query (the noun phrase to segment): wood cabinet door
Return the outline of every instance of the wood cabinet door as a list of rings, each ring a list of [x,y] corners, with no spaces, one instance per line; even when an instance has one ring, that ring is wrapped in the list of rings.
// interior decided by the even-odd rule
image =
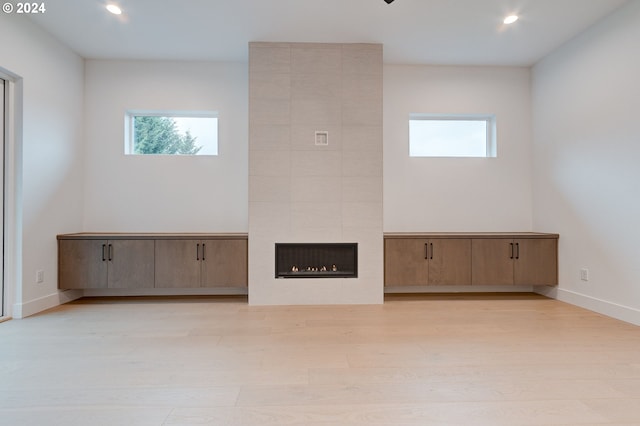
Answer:
[[[514,265],[514,270],[515,284],[528,285],[545,285],[552,286],[558,284],[557,271],[557,239],[531,238],[533,239],[521,239],[515,240],[516,248],[516,259]]]
[[[428,240],[424,239],[406,238],[392,238],[385,240],[385,253],[384,281],[386,286],[405,286],[428,285],[429,263],[427,256],[427,248]]]
[[[200,287],[201,267],[200,253],[201,249],[199,240],[161,240],[159,239],[155,241],[155,287],[160,288],[191,288]]]
[[[458,239],[448,238],[446,239],[433,239],[429,240],[429,262],[428,281],[429,285],[471,285],[471,239]]]
[[[59,281],[58,285],[60,289],[84,289],[107,288],[107,267],[106,252],[107,242],[102,240],[59,240]]]
[[[472,241],[472,285],[514,285],[514,262],[512,250],[513,239],[506,239],[474,238]]]
[[[154,240],[110,240],[107,247],[108,259],[108,288],[154,288]]]
[[[202,246],[202,287],[239,287],[246,288],[248,284],[247,240],[204,240],[201,242]]]

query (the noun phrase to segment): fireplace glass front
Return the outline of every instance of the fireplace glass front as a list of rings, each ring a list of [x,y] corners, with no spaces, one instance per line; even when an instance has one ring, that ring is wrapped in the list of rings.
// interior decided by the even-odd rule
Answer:
[[[357,243],[275,243],[275,278],[357,278]]]

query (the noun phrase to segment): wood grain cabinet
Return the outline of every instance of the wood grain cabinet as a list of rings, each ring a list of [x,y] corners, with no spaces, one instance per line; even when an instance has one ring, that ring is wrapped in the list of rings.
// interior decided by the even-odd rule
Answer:
[[[471,285],[471,240],[466,238],[434,238],[430,239],[418,238],[387,238],[385,242],[385,285],[392,286],[447,285]]]
[[[247,287],[247,241],[238,239],[182,240],[157,240],[155,249],[156,263],[155,271],[156,279],[155,287],[164,288],[226,287]]]
[[[239,288],[246,289],[248,285],[248,242],[246,234],[120,234],[81,233],[58,235],[59,289],[158,288]]]
[[[472,266],[473,272],[472,285],[557,285],[557,238],[521,238],[515,239],[499,238],[497,239],[474,239],[472,243]]]
[[[530,233],[428,233],[414,234],[403,233],[399,234],[385,234],[384,269],[384,286],[392,287],[436,285],[440,286],[453,285],[543,285],[552,286],[557,285],[557,246],[558,234]]]
[[[59,240],[59,289],[113,288],[144,288],[153,287],[154,279],[154,242],[149,240],[97,240],[93,239],[81,240],[71,239],[67,240]]]

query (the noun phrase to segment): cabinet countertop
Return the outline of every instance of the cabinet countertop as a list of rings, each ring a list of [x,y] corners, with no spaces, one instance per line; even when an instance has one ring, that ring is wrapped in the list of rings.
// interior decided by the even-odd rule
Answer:
[[[102,232],[80,232],[82,233],[61,234],[56,236],[58,240],[69,240],[106,239],[114,240],[119,239],[150,239],[154,240],[167,239],[174,239],[178,240],[191,239],[248,239],[248,233],[136,233]]]
[[[389,232],[384,234],[384,238],[559,238],[559,234],[552,233],[530,232]]]

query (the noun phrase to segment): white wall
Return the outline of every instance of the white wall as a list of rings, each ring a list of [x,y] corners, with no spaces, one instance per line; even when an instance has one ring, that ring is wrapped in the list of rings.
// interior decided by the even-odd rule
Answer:
[[[455,67],[408,65],[384,65],[384,232],[420,231],[532,231],[530,80],[530,73],[528,68],[483,67]],[[491,113],[497,115],[497,158],[484,159],[472,158],[409,158],[408,153],[408,122],[410,113]]]
[[[61,296],[57,289],[57,234],[79,230],[82,222],[82,196],[83,60],[70,50],[56,41],[25,17],[0,13],[0,66],[21,77],[23,81],[23,153],[22,176],[16,179],[18,186],[22,180],[22,280],[8,284],[15,287],[13,305],[13,317],[26,316],[58,304]],[[43,270],[45,282],[35,283],[36,270]],[[20,253],[7,252],[8,260],[12,263]]]
[[[534,227],[560,233],[560,284],[557,294],[558,298],[616,317],[640,324],[640,228],[638,219],[640,215],[640,132],[638,116],[640,112],[640,54],[640,2],[635,1],[628,4],[537,64],[533,70],[534,162]],[[580,280],[580,268],[589,268],[590,280],[586,282]]]
[[[85,191],[85,213],[83,230],[88,231],[149,232],[246,232],[248,228],[248,144],[247,127],[248,71],[245,63],[123,61],[86,60],[85,104],[86,124]],[[124,114],[127,109],[160,110],[211,110],[219,112],[219,156],[124,156]]]

